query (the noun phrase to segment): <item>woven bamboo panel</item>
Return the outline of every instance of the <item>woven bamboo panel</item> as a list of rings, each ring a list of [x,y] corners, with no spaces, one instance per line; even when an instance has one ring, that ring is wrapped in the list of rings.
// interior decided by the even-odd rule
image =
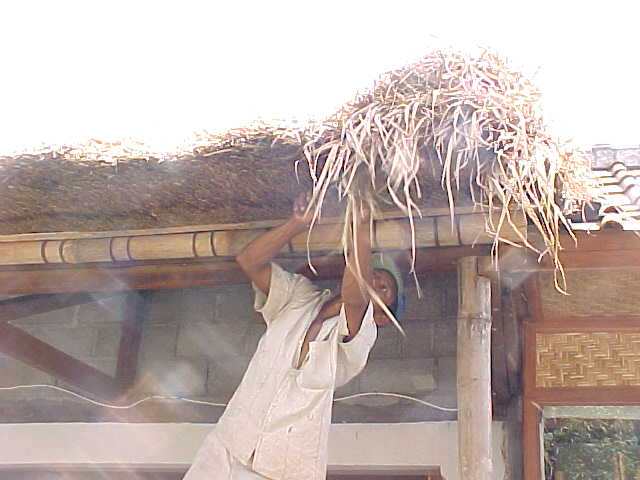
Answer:
[[[593,333],[557,333],[549,334],[537,333],[536,338],[536,386],[541,388],[558,387],[579,387],[640,385],[640,333],[620,333],[597,332]]]
[[[601,316],[615,316],[636,315],[640,314],[640,272],[629,270],[587,270],[567,272],[568,295],[564,295],[555,290],[552,272],[540,273],[539,282],[543,314],[547,317],[576,316],[596,317]]]

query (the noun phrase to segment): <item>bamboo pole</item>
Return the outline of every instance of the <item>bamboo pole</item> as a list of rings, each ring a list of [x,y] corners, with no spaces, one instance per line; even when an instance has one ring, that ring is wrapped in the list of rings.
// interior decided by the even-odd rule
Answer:
[[[246,223],[244,229],[238,224],[229,225],[227,229],[220,225],[218,230],[203,230],[195,227],[191,232],[168,229],[164,231],[131,231],[113,232],[89,238],[82,233],[58,233],[16,236],[0,236],[0,265],[49,264],[70,264],[222,257],[232,257],[254,238],[265,230],[264,225],[258,228],[258,222]],[[375,244],[381,249],[406,249],[412,247],[437,247],[491,244],[494,238],[485,233],[486,214],[479,213],[455,216],[453,224],[449,215],[416,219],[412,229],[408,219],[382,218],[375,221]],[[282,253],[295,253],[341,251],[342,224],[337,221],[322,223],[316,226],[309,237],[306,232],[292,239],[291,244],[284,249]],[[500,235],[509,241],[518,242],[520,238],[511,226],[504,225]],[[521,231],[526,231],[526,220],[520,215],[517,225]]]
[[[492,419],[491,392],[491,287],[489,279],[478,275],[478,257],[465,257],[459,260],[458,267],[459,306],[457,322],[457,377],[459,466],[460,478],[466,480],[491,480],[492,471],[491,423]]]
[[[617,452],[615,461],[616,465],[617,480],[625,480],[624,455],[620,452]]]

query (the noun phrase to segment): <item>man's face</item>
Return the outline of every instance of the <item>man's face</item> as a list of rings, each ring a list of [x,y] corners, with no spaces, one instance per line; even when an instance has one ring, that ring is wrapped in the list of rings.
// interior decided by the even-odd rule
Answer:
[[[375,269],[373,272],[372,286],[374,290],[387,307],[393,305],[396,300],[397,294],[397,286],[394,278],[387,270]],[[379,326],[387,325],[391,321],[379,306],[374,303],[374,321]]]

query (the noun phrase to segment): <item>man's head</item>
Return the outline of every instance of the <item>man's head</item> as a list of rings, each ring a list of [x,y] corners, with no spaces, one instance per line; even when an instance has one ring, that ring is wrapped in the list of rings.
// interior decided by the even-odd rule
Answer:
[[[402,275],[394,261],[390,258],[381,254],[374,255],[372,286],[376,293],[398,320],[404,310],[404,297]],[[387,315],[380,306],[374,303],[374,321],[379,326],[388,325],[391,321]]]

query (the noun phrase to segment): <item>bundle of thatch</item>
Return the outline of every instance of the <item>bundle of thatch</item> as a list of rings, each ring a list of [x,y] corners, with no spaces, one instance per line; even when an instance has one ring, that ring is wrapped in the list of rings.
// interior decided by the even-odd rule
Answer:
[[[315,204],[317,213],[331,184],[338,184],[340,195],[348,199],[348,218],[352,218],[363,201],[375,209],[388,202],[401,209],[411,218],[419,212],[422,176],[438,175],[453,212],[455,190],[468,187],[474,202],[490,209],[499,208],[498,222],[488,216],[487,231],[498,232],[503,222],[510,222],[513,209],[521,209],[542,236],[544,249],[536,248],[527,238],[525,230],[521,232],[521,242],[543,255],[550,254],[561,272],[558,256],[560,230],[569,226],[564,215],[588,199],[588,162],[585,156],[553,138],[546,128],[539,107],[540,93],[530,81],[494,54],[485,51],[477,55],[441,51],[427,55],[419,62],[383,75],[370,92],[359,96],[321,127],[311,133],[305,152],[315,183]]]

